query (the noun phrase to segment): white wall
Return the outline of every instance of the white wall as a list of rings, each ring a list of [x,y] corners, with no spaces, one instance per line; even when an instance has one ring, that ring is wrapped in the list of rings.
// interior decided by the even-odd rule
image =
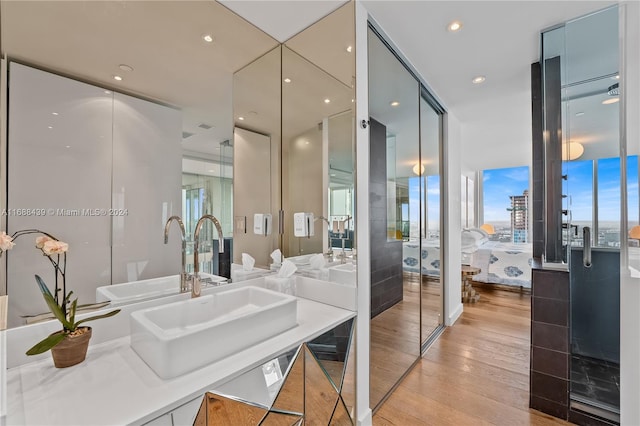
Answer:
[[[461,165],[462,139],[461,124],[452,111],[446,115],[445,130],[444,158],[445,188],[445,198],[446,202],[444,215],[445,221],[445,237],[443,241],[445,265],[444,276],[444,297],[445,301],[444,312],[445,325],[449,326],[454,324],[463,311],[463,306],[461,302],[461,202]]]
[[[621,400],[621,425],[640,425],[640,362],[640,295],[640,278],[630,276],[629,271],[626,267],[621,270],[621,292],[620,296],[621,322],[620,338],[621,370],[620,396]],[[626,23],[622,14],[621,29],[625,49],[622,53],[621,84],[623,91],[622,103],[626,108],[626,134],[622,133],[630,150],[637,150],[640,143],[640,125],[638,119],[640,115],[640,66],[640,2],[627,2],[626,7]]]

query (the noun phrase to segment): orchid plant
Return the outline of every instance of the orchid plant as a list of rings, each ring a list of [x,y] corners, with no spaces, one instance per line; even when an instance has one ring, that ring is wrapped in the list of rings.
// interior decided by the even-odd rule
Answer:
[[[63,341],[68,335],[77,334],[78,327],[85,322],[110,317],[119,313],[119,309],[100,315],[93,316],[76,321],[76,310],[86,305],[77,305],[77,299],[71,300],[74,291],[67,293],[66,284],[66,259],[69,246],[48,233],[35,229],[19,230],[9,237],[4,231],[0,232],[0,256],[6,251],[12,249],[15,245],[14,241],[22,235],[39,234],[35,241],[35,247],[41,251],[48,259],[54,268],[55,278],[55,288],[53,294],[40,276],[35,275],[36,281],[48,307],[53,315],[63,326],[62,332],[49,335],[26,352],[27,355],[36,355],[47,351]]]

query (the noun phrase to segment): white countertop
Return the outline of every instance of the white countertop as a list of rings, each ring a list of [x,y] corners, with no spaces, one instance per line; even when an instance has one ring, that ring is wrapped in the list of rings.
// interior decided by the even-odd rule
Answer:
[[[161,380],[129,346],[129,336],[90,346],[86,360],[81,364],[65,369],[57,369],[50,358],[20,366],[7,370],[7,425],[110,425],[143,424],[191,400],[286,351],[327,331],[355,316],[355,312],[298,297],[298,325],[279,335],[210,365],[170,380]]]

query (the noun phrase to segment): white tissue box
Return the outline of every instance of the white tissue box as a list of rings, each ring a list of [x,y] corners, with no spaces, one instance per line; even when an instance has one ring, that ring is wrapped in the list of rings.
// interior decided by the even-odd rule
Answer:
[[[296,279],[294,276],[290,277],[281,277],[269,276],[265,278],[265,287],[268,289],[280,292],[285,294],[294,295],[296,294]]]

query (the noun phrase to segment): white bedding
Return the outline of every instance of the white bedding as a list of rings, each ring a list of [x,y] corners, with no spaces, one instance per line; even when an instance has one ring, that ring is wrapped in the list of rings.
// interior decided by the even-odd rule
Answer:
[[[484,241],[475,251],[463,253],[463,262],[481,269],[481,273],[473,277],[474,281],[531,288],[531,276],[532,244],[526,244],[502,243],[494,241]],[[403,242],[403,270],[413,272],[420,272],[420,258],[422,262],[422,273],[427,275],[440,276],[440,252],[439,241],[423,241],[421,250],[417,241]]]

